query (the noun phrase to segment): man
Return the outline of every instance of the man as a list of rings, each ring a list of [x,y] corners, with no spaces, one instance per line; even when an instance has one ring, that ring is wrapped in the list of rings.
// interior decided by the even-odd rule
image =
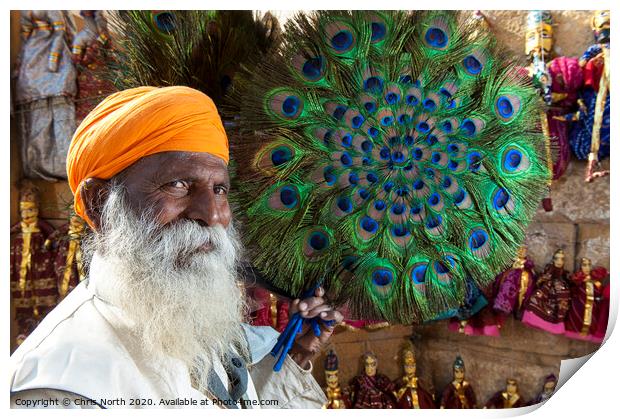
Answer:
[[[61,407],[153,407],[185,406],[242,408],[269,407],[321,407],[326,399],[311,374],[311,359],[334,330],[326,325],[318,339],[311,330],[302,332],[280,372],[273,372],[274,359],[269,353],[278,335],[271,327],[251,327],[243,324],[244,302],[236,276],[239,249],[227,197],[230,187],[227,169],[229,144],[215,105],[204,93],[185,87],[140,87],[110,95],[86,117],[74,135],[67,159],[68,180],[75,197],[75,212],[87,221],[94,233],[84,241],[85,260],[89,260],[89,277],[70,293],[11,357],[12,406],[19,407],[40,407],[60,402]],[[314,297],[292,303],[291,311],[340,323],[342,315],[325,304],[321,288]]]

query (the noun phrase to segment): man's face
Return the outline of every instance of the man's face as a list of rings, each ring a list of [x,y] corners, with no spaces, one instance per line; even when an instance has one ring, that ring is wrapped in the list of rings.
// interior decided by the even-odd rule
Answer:
[[[377,360],[372,357],[366,357],[365,360],[365,373],[366,375],[371,377],[375,375],[376,375],[377,367]]]
[[[158,224],[166,225],[182,219],[191,219],[205,226],[222,225],[225,229],[229,224],[232,217],[228,201],[228,194],[230,183],[226,164],[220,159],[208,153],[190,152],[164,152],[142,158],[123,172],[121,176],[128,193],[128,203],[138,214],[142,214],[147,208],[152,208]]]

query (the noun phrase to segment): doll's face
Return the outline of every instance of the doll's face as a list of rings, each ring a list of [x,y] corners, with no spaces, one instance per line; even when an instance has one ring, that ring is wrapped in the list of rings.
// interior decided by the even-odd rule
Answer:
[[[461,368],[455,368],[454,371],[454,378],[457,382],[461,382],[464,380],[465,376],[465,370]]]
[[[366,357],[364,361],[365,374],[371,377],[376,375],[377,369],[377,361],[375,358],[371,357]]]
[[[36,222],[38,217],[38,208],[35,206],[30,206],[28,207],[23,207],[20,209],[20,213],[21,219],[22,221],[28,224]]]
[[[404,364],[404,371],[407,376],[414,376],[416,373],[417,368],[415,363],[408,363]]]
[[[330,388],[334,388],[338,387],[339,381],[338,376],[338,372],[336,371],[326,371],[325,373],[325,377],[327,385]]]
[[[591,24],[594,35],[596,42],[601,43],[606,43],[610,42],[610,14],[609,10],[596,10],[593,16]]]
[[[518,386],[517,386],[516,382],[510,381],[511,382],[507,382],[506,389],[507,393],[510,395],[512,395],[517,394],[518,390]]]
[[[558,268],[562,268],[564,266],[565,262],[565,256],[563,252],[556,252],[553,257],[553,262],[554,266]]]
[[[592,269],[592,264],[591,260],[587,258],[583,258],[581,264],[581,268],[582,272],[586,274],[590,274]]]
[[[525,51],[527,55],[540,54],[550,55],[553,45],[553,30],[550,24],[540,22],[536,25],[528,28],[526,32],[526,44]]]
[[[555,391],[556,383],[553,381],[548,381],[550,382],[546,382],[543,387],[543,393],[547,395],[551,395]]]

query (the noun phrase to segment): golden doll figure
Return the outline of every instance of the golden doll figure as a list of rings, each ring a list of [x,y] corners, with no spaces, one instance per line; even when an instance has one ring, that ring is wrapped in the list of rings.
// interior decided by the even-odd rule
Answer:
[[[567,315],[564,323],[565,327],[565,335],[573,339],[593,341],[599,343],[602,341],[593,336],[600,327],[598,323],[601,316],[599,315],[602,305],[605,282],[609,276],[609,272],[604,267],[593,267],[592,262],[589,258],[583,257],[581,261],[580,269],[571,276],[570,284],[571,300],[570,309]]]
[[[547,265],[537,281],[537,287],[526,304],[522,322],[529,326],[541,329],[554,334],[563,334],[565,331],[564,321],[570,304],[570,294],[568,282],[568,272],[564,269],[565,261],[565,255],[563,249],[559,249],[554,253],[552,263]]]
[[[339,381],[338,372],[338,359],[334,351],[330,349],[325,361],[325,378],[327,386],[324,390],[328,401],[323,405],[323,409],[346,409],[351,407],[349,398],[346,394],[342,392]]]
[[[461,356],[457,356],[453,365],[453,381],[448,384],[444,390],[440,406],[441,409],[473,409],[477,408],[476,403],[476,395],[470,383],[465,380],[465,365]]]
[[[351,396],[353,408],[369,409],[370,408],[374,409],[395,408],[396,404],[393,393],[395,389],[394,383],[386,376],[377,372],[377,358],[375,354],[371,352],[367,352],[363,355],[364,369],[363,373],[353,378],[351,382],[352,393]]]
[[[397,389],[394,393],[397,403],[397,408],[410,409],[431,409],[435,408],[434,396],[420,385],[419,379],[416,375],[417,368],[416,361],[412,345],[407,344],[402,352],[402,358],[404,375],[396,381],[396,385]]]
[[[10,266],[11,294],[16,311],[17,333],[17,345],[21,344],[44,316],[57,304],[58,294],[52,267],[52,259],[50,251],[45,246],[46,239],[53,231],[53,227],[45,221],[39,219],[38,197],[37,190],[31,183],[27,182],[22,187],[19,205],[21,221],[11,227]]]
[[[74,214],[70,218],[69,223],[63,225],[56,230],[47,240],[53,252],[53,266],[58,289],[59,299],[60,301],[85,278],[85,272],[81,247],[81,241],[86,229],[85,222],[78,216]]]
[[[488,400],[484,407],[484,408],[497,409],[516,408],[525,406],[526,404],[519,393],[518,384],[515,379],[507,379],[506,384],[506,388],[497,392]]]

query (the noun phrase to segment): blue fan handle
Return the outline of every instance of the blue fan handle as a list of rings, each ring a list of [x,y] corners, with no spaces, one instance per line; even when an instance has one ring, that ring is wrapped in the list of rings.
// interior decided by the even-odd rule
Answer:
[[[294,343],[296,336],[302,332],[303,324],[305,322],[310,324],[316,337],[321,335],[320,322],[330,327],[334,324],[334,320],[327,320],[327,321],[316,318],[308,319],[304,319],[298,311],[289,320],[284,330],[280,335],[274,347],[271,352],[272,357],[273,356],[278,358],[272,370],[279,372],[288,353],[289,353]],[[303,294],[302,299],[308,298],[314,295],[316,290],[320,285],[320,284],[308,290]]]

